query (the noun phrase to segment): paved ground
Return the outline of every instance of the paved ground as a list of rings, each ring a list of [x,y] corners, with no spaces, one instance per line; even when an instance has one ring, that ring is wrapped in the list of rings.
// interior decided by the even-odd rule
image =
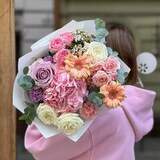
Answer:
[[[141,143],[137,144],[135,149],[136,151],[136,160],[160,160],[160,138],[154,138],[150,139],[148,138],[144,140]],[[25,150],[23,146],[23,140],[19,138],[17,138],[17,160],[33,160],[32,156],[28,153]]]

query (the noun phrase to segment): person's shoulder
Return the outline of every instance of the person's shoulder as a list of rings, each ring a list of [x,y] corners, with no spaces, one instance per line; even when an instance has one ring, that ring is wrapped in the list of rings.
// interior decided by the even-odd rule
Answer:
[[[151,96],[155,97],[156,96],[156,92],[152,90],[144,88],[143,88],[139,85],[135,84],[137,85],[124,85],[126,91],[126,95],[129,91],[131,93],[144,95],[145,96]]]
[[[126,85],[125,88],[126,95],[126,99],[123,102],[123,109],[133,128],[133,130],[135,133],[136,141],[138,141],[146,134],[152,129],[153,123],[153,111],[152,107],[154,106],[155,96],[156,98],[156,92],[146,89],[135,86],[130,85]]]

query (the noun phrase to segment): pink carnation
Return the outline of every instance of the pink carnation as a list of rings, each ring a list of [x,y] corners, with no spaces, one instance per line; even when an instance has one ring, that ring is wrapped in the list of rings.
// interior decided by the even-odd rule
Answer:
[[[70,32],[66,32],[60,35],[60,36],[65,43],[66,45],[70,46],[72,42],[74,39],[74,37],[72,33]]]
[[[105,72],[100,70],[100,71],[97,72],[92,78],[93,84],[97,86],[98,87],[102,86],[102,85],[106,84],[111,81],[111,77]]]
[[[35,81],[36,85],[43,88],[49,86],[52,80],[53,80],[54,74],[54,64],[53,64],[49,61],[44,61],[44,60],[40,58],[40,59],[37,60],[29,66],[29,73],[28,73]]]
[[[103,66],[103,69],[108,73],[113,73],[117,72],[118,69],[120,69],[120,63],[117,58],[113,57],[108,57],[110,58],[107,58]]]
[[[96,109],[95,105],[89,102],[85,102],[83,105],[83,106],[80,110],[80,116],[85,119],[89,119],[96,115]]]
[[[65,62],[65,58],[68,54],[69,52],[70,51],[66,49],[62,49],[56,53],[54,57],[54,61],[55,61],[57,69],[65,68],[64,67],[65,65],[64,60]]]
[[[51,88],[47,88],[44,92],[43,98],[44,102],[48,103],[48,104],[58,110],[61,109],[62,106],[63,108],[64,104],[64,100],[65,99],[61,98],[60,94],[56,89],[56,87],[49,87]]]
[[[65,46],[65,44],[63,40],[61,39],[63,38],[55,38],[51,40],[49,44],[49,51],[52,52],[56,52],[64,48]]]
[[[87,92],[86,89],[86,85],[84,81],[77,81],[73,79],[70,78],[69,74],[65,73],[66,72],[62,72],[58,74],[52,82],[51,85],[51,87],[47,89],[44,93],[44,101],[51,105],[53,107],[59,112],[64,112],[68,111],[75,112],[81,107],[83,103],[83,99]]]

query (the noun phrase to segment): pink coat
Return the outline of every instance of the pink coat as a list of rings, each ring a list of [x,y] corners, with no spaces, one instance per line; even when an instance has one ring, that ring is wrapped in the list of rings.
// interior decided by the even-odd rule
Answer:
[[[152,129],[153,123],[153,114],[152,107],[154,102],[155,96],[155,92],[147,90],[132,86],[126,85],[126,93],[127,97],[123,103],[123,108],[112,109],[110,110],[106,108],[104,112],[97,118],[86,132],[76,143],[72,141],[63,135],[59,135],[45,139],[38,131],[34,125],[29,126],[26,132],[25,139],[25,145],[26,149],[30,151],[33,155],[36,160],[121,160],[135,160],[134,149],[134,144],[138,141]]]

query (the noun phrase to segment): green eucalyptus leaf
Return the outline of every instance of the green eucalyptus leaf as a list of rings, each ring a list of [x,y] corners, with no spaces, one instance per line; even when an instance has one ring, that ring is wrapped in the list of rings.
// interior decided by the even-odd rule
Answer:
[[[105,28],[105,21],[101,20],[103,19],[97,18],[95,21],[96,26],[96,30],[98,28]]]
[[[97,106],[100,106],[98,107],[102,106],[103,102],[103,95],[97,92],[91,92],[88,96],[88,100],[93,103]]]
[[[120,54],[116,51],[113,51],[112,48],[108,47],[107,46],[107,49],[109,56],[112,56],[116,57]]]
[[[25,68],[24,66],[23,73],[23,74],[27,75],[29,70],[28,66],[26,66]]]
[[[96,36],[103,38],[107,36],[108,35],[108,31],[104,28],[100,28],[96,30]]]
[[[101,42],[104,43],[105,42],[105,38],[108,34],[108,31],[104,28],[98,28],[96,31],[96,37],[95,41]]]
[[[99,93],[98,92],[98,95],[102,100],[105,96],[103,94]]]
[[[113,52],[112,48],[108,47],[107,48],[107,49],[109,56],[113,54]]]
[[[120,54],[116,51],[113,51],[112,56],[118,57],[117,56]]]
[[[36,107],[28,106],[30,107],[25,108],[24,113],[23,115],[19,117],[19,120],[24,120],[27,124],[31,124],[34,119],[35,119],[36,115]]]
[[[129,73],[128,72],[124,72],[123,74],[126,79]]]
[[[126,83],[125,82],[125,80],[128,75],[127,71],[126,73],[122,68],[119,70],[118,69],[117,76],[117,80],[122,84]]]
[[[35,84],[34,80],[29,76],[27,75],[22,75],[18,80],[19,87],[20,85],[24,90],[28,90],[32,89]]]
[[[91,87],[89,89],[90,94],[92,92],[99,92],[100,90],[100,88],[95,86]]]
[[[27,106],[34,107],[34,104],[26,101],[24,102]]]

